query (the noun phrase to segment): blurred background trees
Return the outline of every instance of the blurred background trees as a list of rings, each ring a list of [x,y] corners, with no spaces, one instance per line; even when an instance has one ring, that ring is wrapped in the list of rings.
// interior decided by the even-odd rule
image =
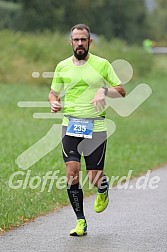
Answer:
[[[98,0],[94,1],[86,0],[60,0],[62,1],[54,0],[5,0],[0,2],[0,30],[8,28],[17,31],[30,31],[34,32],[47,30],[67,33],[72,25],[79,23],[87,23],[91,28],[92,32],[98,35],[102,35],[109,40],[112,38],[119,38],[131,43],[140,43],[144,38],[149,37],[155,40],[167,39],[167,0],[109,0]]]
[[[150,32],[150,37],[151,37],[157,41],[162,41],[160,42],[161,44],[159,45],[167,45],[167,0],[157,0],[156,3],[156,8],[150,13],[149,18],[150,18],[149,20],[151,24],[150,27],[151,27]]]

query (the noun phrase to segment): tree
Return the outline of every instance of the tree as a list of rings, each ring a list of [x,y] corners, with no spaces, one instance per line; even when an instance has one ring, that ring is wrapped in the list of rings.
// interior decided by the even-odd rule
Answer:
[[[0,18],[1,16],[0,23],[0,29],[5,29],[9,28],[10,29],[14,29],[15,27],[15,23],[13,22],[15,18],[17,15],[17,14],[21,9],[21,5],[17,3],[5,1],[0,1]]]
[[[146,18],[146,13],[144,3],[144,1],[132,0],[128,0],[124,1],[120,0],[107,0],[106,3],[107,3],[106,8],[108,18],[111,20],[110,22],[112,26],[113,36],[116,37],[126,40],[129,42],[134,42],[140,40],[142,40],[145,35],[146,25],[147,27]],[[111,35],[108,30],[108,36]]]
[[[68,32],[73,25],[77,23],[85,23],[89,25],[93,33],[106,36],[105,37],[110,40],[113,37],[115,37],[126,40],[131,43],[139,41],[139,42],[145,38],[146,34],[147,26],[146,11],[144,3],[144,0],[125,0],[127,1],[119,0],[98,0],[94,1],[86,0],[60,0],[62,1],[54,0],[14,0],[17,1],[21,1],[22,5],[22,9],[17,16],[17,23],[16,30],[33,31],[42,31],[46,29],[53,31],[58,30],[62,32]]]
[[[53,31],[54,29],[60,30],[62,25],[62,21],[64,17],[64,13],[63,0],[59,1],[51,0],[43,1],[45,0],[32,0],[26,1],[28,0],[22,0],[22,4],[23,6],[20,17],[21,20],[20,25],[18,23],[18,28],[22,30],[35,31],[42,31],[46,29]]]
[[[157,0],[156,4],[156,8],[155,9],[150,15],[150,27],[151,25],[150,33],[150,37],[155,40],[157,40],[158,44],[160,43],[158,41],[164,40],[165,42],[167,39],[167,11],[166,13],[167,5],[167,1],[165,0]],[[166,41],[164,44],[166,45]]]
[[[92,32],[99,34],[103,34],[107,39],[111,39],[113,37],[121,38],[130,42],[142,41],[146,35],[146,31],[148,27],[146,16],[146,11],[144,3],[144,0],[128,0],[124,1],[120,0],[99,0],[95,2],[90,1],[86,0],[85,1],[79,0],[73,0],[71,5],[71,0],[69,3],[67,9],[65,5],[66,11],[66,22],[71,26],[77,22],[81,23],[82,22],[86,22],[91,28]]]

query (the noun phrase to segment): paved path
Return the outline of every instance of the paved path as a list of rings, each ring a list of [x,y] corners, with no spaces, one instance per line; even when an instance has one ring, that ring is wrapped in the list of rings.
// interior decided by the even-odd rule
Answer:
[[[133,185],[133,189],[129,189],[125,190],[116,188],[110,190],[110,203],[108,208],[102,213],[98,214],[94,213],[93,208],[94,196],[85,199],[85,212],[87,217],[88,227],[88,235],[83,237],[69,237],[69,230],[74,227],[75,221],[75,216],[70,206],[65,207],[60,210],[42,217],[38,218],[34,221],[27,224],[15,230],[11,231],[0,237],[0,251],[4,252],[79,252],[83,251],[90,252],[140,252],[163,252],[167,251],[167,166],[151,172],[149,179],[154,176],[159,176],[161,181],[154,185],[158,185],[158,189],[135,189],[137,180],[131,180],[129,184]]]
[[[167,54],[167,47],[153,47],[152,49],[152,53],[157,54]]]

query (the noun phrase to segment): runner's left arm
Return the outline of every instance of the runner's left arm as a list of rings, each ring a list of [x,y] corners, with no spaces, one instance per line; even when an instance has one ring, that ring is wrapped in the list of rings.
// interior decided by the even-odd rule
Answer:
[[[113,98],[117,98],[124,97],[126,93],[124,88],[120,80],[116,74],[113,68],[109,62],[107,60],[106,63],[104,66],[104,77],[103,75],[104,86],[98,89],[91,103],[93,104],[96,109],[101,111],[101,110],[105,109],[106,102],[105,101],[105,96],[107,96]]]

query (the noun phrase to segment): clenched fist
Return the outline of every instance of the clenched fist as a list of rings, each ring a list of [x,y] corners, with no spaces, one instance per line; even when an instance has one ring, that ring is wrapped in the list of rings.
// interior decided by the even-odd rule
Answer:
[[[50,103],[51,105],[51,112],[54,113],[55,113],[61,110],[62,107],[61,106],[60,101],[54,101]]]

